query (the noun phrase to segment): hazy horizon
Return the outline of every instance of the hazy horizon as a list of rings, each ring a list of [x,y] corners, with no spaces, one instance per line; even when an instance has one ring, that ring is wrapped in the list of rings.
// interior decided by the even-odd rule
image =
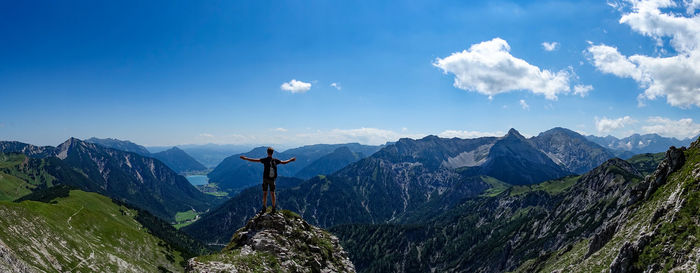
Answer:
[[[227,143],[206,143],[196,144],[190,143],[167,145],[148,145],[136,142],[129,139],[123,139],[111,137],[96,137],[99,139],[114,139],[122,141],[129,141],[135,144],[143,146],[152,152],[159,152],[176,146],[183,148],[187,148],[209,146],[216,146],[216,148],[228,147],[229,149],[241,152],[258,147],[263,147],[272,146],[281,151],[306,146],[319,144],[324,145],[344,144],[355,143],[366,145],[386,145],[398,141],[399,138],[381,143],[364,143],[355,141],[343,142],[333,142],[325,143],[321,142],[315,143],[261,143],[237,144]],[[403,136],[400,138],[420,139],[429,136],[437,136],[443,138],[457,138],[468,139],[484,137],[504,137],[508,132],[499,132],[499,135],[490,135],[468,136],[460,135],[462,132],[455,132],[447,131],[439,134],[430,134],[410,136]],[[525,133],[515,128],[511,128],[517,131],[526,138],[531,138],[548,130],[532,134]],[[40,144],[25,142],[24,143],[40,146],[56,146],[66,141],[67,139],[54,144]],[[688,140],[693,141],[693,138],[700,136],[698,135],[685,138],[668,137],[681,141]],[[589,136],[606,137],[611,135],[602,136],[589,134],[587,135],[581,132],[573,131],[584,136]],[[95,136],[82,138],[76,136],[77,139],[86,140]],[[651,134],[667,137],[656,133],[650,133],[638,135],[647,135]],[[571,129],[565,127],[558,126],[550,129],[558,128]],[[631,134],[623,137],[615,137],[619,139],[631,136]],[[9,139],[0,141],[22,141]]]

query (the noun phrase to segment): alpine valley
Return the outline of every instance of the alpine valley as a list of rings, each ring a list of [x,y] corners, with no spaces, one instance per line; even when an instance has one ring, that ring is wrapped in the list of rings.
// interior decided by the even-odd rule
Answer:
[[[528,138],[511,128],[504,136],[466,139],[429,136],[419,139],[404,138],[378,146],[353,143],[310,145],[274,153],[277,159],[297,158],[296,162],[279,166],[277,184],[278,213],[259,214],[262,165],[241,160],[238,156],[265,157],[265,146],[240,154],[231,154],[208,173],[211,187],[224,191],[223,195],[206,194],[194,187],[180,173],[205,172],[209,169],[178,147],[164,148],[154,153],[133,142],[114,139],[69,139],[57,146],[38,146],[12,141],[0,141],[0,272],[678,272],[697,271],[700,267],[700,218],[700,139],[648,145],[643,149],[619,149],[619,145],[562,128],[555,128]],[[181,214],[192,212],[195,216],[188,225],[174,226]]]

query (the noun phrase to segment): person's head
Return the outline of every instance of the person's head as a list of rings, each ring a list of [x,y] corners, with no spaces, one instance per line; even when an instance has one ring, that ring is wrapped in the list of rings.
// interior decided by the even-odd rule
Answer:
[[[274,149],[272,147],[268,147],[267,150],[267,152],[268,156],[272,156],[274,152]]]

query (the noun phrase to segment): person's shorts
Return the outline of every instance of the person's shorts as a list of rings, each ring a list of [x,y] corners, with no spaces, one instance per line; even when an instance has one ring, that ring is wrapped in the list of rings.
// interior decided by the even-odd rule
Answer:
[[[269,191],[275,192],[275,179],[273,179],[263,178],[263,180],[262,187],[263,191],[268,191],[268,187],[269,187]]]

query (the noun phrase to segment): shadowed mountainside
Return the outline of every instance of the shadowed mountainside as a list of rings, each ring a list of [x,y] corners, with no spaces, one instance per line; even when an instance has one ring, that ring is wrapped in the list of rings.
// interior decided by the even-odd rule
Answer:
[[[113,149],[71,138],[57,147],[38,147],[27,144],[0,142],[1,153],[23,153],[31,157],[52,161],[57,165],[61,164],[80,173],[82,178],[74,181],[65,179],[64,182],[84,190],[97,192],[119,200],[123,200],[146,210],[164,219],[172,219],[177,212],[193,209],[204,211],[219,202],[215,197],[203,194],[194,187],[183,177],[174,172],[159,160],[133,153]]]

